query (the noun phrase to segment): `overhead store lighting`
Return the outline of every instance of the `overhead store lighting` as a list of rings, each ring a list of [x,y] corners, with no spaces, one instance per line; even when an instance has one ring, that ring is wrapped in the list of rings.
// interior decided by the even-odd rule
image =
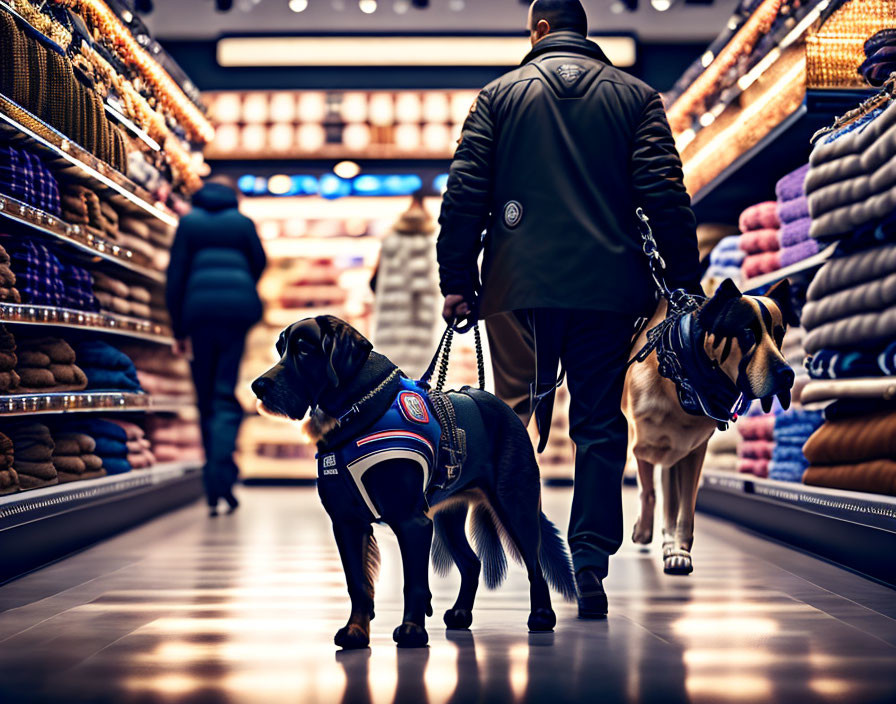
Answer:
[[[300,13],[304,11],[308,8],[309,2],[308,0],[289,0],[288,6],[291,11],[295,13]]]
[[[357,177],[361,171],[361,167],[356,162],[350,161],[344,161],[334,165],[333,173],[337,176],[344,179],[351,179]]]
[[[313,67],[332,66],[355,67],[360,65],[386,67],[417,66],[515,66],[526,53],[527,43],[525,38],[504,36],[460,37],[273,37],[235,37],[218,40],[216,56],[221,67]],[[630,36],[595,36],[596,40],[615,66],[630,67],[636,62],[636,41]]]
[[[363,13],[367,14],[371,14],[377,11],[378,7],[377,0],[359,0],[359,8]]]
[[[651,0],[651,4],[654,9],[660,12],[664,12],[669,10],[673,4],[673,0]]]

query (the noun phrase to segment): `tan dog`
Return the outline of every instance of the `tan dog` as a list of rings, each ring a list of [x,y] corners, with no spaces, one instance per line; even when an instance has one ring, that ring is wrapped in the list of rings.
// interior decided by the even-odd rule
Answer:
[[[675,383],[660,375],[656,350],[642,363],[633,365],[627,374],[622,408],[629,421],[629,449],[637,462],[640,493],[640,512],[634,528],[633,541],[646,545],[652,541],[655,503],[654,468],[661,465],[664,497],[663,549],[664,571],[670,574],[688,574],[693,570],[690,552],[693,542],[695,506],[698,486],[708,441],[718,424],[712,418],[688,414],[680,404]],[[789,407],[794,375],[779,350],[788,325],[798,324],[791,305],[789,282],[783,280],[762,297],[743,296],[731,280],[726,280],[711,299],[693,314],[695,355],[707,375],[702,381],[715,379],[716,385],[748,399],[762,399],[763,407],[769,411],[776,395],[785,408]],[[647,342],[647,332],[666,319],[667,303],[663,300],[634,347],[640,351]]]

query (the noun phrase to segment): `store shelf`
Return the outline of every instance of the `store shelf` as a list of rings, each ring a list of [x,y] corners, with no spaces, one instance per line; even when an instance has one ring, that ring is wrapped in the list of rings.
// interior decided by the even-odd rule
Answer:
[[[702,487],[698,496],[698,510],[737,522],[750,529],[820,556],[896,587],[896,561],[881,557],[896,554],[896,497],[836,490],[765,479],[704,468]]]
[[[174,342],[170,329],[154,322],[106,312],[88,312],[72,309],[23,304],[0,303],[0,323],[20,325],[35,325],[86,330],[128,337],[168,345]]]
[[[836,250],[838,245],[834,244],[815,255],[795,264],[767,274],[745,280],[741,286],[743,292],[753,292],[792,276],[809,271],[821,266],[831,258]]]
[[[194,406],[192,400],[188,399],[153,396],[145,393],[134,393],[107,391],[84,391],[78,392],[29,393],[0,395],[0,418],[49,414],[144,412],[173,413]]]
[[[127,270],[157,283],[164,283],[165,277],[163,272],[150,268],[148,261],[139,254],[104,239],[86,228],[68,223],[56,216],[25,204],[9,196],[0,194],[0,221],[7,220],[24,226],[37,233],[49,238],[82,255],[86,255],[93,261],[104,261],[113,263]]]
[[[738,156],[733,162],[706,185],[693,194],[693,206],[700,222],[728,222],[747,207],[758,202],[775,199],[773,174],[783,175],[807,163],[812,146],[810,140],[817,131],[832,124],[835,118],[854,108],[873,93],[860,90],[808,90],[802,103],[796,110],[775,126],[754,146]]]
[[[28,148],[40,154],[42,158],[57,169],[77,179],[98,192],[107,193],[119,206],[127,208],[133,212],[144,212],[172,227],[177,226],[178,218],[165,207],[153,203],[149,194],[125,176],[91,154],[68,138],[4,96],[0,94],[0,132],[25,143]]]
[[[176,462],[98,479],[62,484],[0,497],[0,543],[4,544],[3,558],[0,562],[0,583],[140,523],[156,515],[194,501],[202,494],[201,475],[196,462]]]

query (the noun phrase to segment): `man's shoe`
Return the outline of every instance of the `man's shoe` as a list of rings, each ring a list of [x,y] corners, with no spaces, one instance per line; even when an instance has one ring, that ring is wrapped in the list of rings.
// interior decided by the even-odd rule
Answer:
[[[578,618],[583,619],[599,619],[606,618],[608,610],[608,603],[606,594],[603,587],[601,578],[597,576],[593,570],[586,568],[576,573],[576,580],[578,595]]]

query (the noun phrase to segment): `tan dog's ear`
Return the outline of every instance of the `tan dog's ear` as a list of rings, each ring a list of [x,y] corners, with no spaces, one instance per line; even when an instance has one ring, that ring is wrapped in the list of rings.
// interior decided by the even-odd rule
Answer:
[[[786,326],[795,327],[799,326],[800,322],[793,305],[791,287],[791,285],[788,279],[784,279],[772,287],[765,295],[776,303],[781,311]]]
[[[730,278],[724,280],[715,293],[699,311],[699,320],[704,329],[711,329],[716,319],[730,302],[742,297],[742,294],[735,283]]]

